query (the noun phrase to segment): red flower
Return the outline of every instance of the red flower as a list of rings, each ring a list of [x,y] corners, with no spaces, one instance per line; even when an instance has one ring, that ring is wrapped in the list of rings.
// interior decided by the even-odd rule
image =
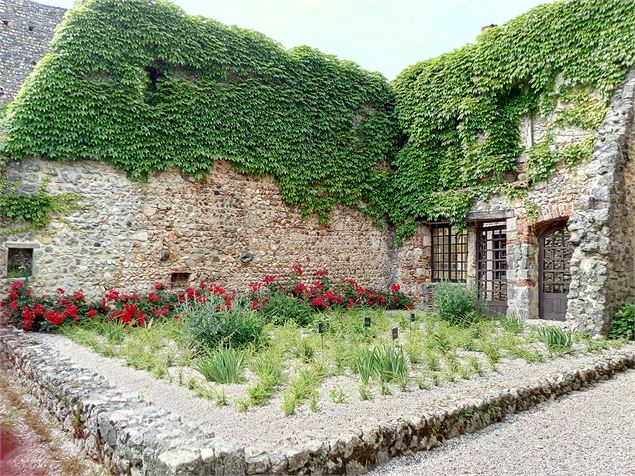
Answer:
[[[61,288],[57,288],[57,292],[60,294],[64,294],[65,292],[65,290]]]
[[[54,311],[49,311],[44,315],[44,319],[48,321],[51,325],[57,326],[63,324],[65,317],[62,313]]]
[[[297,275],[301,275],[303,274],[303,270],[299,264],[297,262],[293,267],[294,270]]]
[[[254,293],[259,291],[261,288],[263,283],[255,281],[253,282],[251,282],[250,285],[251,288]]]
[[[259,302],[255,300],[251,300],[250,303],[250,308],[254,310],[258,310],[260,307]]]
[[[22,281],[15,281],[11,286],[11,290],[14,291],[16,291],[24,287],[24,282]]]
[[[148,296],[148,300],[155,302],[161,301],[161,296],[158,294],[153,293],[155,292],[150,292]]]
[[[394,283],[391,287],[392,291],[397,292],[401,291],[400,290],[400,285],[398,283]]]
[[[159,290],[161,290],[163,288],[163,284],[159,282],[158,282],[154,284],[154,289]]]
[[[87,315],[89,318],[93,318],[97,316],[98,313],[97,310],[93,309],[88,311]]]
[[[274,275],[268,275],[264,276],[263,280],[265,284],[270,284],[276,280],[276,276]]]
[[[315,273],[316,276],[323,276],[328,275],[328,270],[322,269],[317,269]]]
[[[81,291],[78,291],[74,293],[74,299],[78,301],[82,300],[86,297],[85,296]]]

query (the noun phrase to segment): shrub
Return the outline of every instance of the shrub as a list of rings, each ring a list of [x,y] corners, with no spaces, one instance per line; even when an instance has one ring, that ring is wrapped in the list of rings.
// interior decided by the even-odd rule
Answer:
[[[232,383],[238,383],[242,381],[242,375],[246,362],[244,351],[239,350],[229,347],[220,347],[214,351],[208,352],[199,358],[196,368],[207,380],[223,384]]]
[[[222,344],[227,346],[242,347],[258,341],[262,334],[264,326],[264,320],[260,314],[250,308],[248,300],[242,299],[237,299],[229,310],[222,306],[223,301],[221,297],[212,296],[205,302],[196,302],[182,310],[181,316],[187,325],[187,333],[192,345],[197,345],[210,350]]]
[[[617,339],[621,338],[628,339],[635,339],[634,335],[635,329],[635,304],[628,304],[623,306],[617,311],[612,320],[608,337],[612,339]]]
[[[268,299],[260,308],[267,321],[277,324],[283,324],[289,321],[293,321],[302,326],[307,326],[312,322],[313,314],[313,309],[308,302],[300,300],[293,296],[291,296],[279,291],[276,291],[269,294]]]
[[[558,326],[545,326],[538,329],[538,339],[545,344],[550,352],[562,352],[571,351],[573,344],[573,340],[570,332],[566,332]]]
[[[472,324],[478,317],[481,311],[481,307],[478,301],[478,294],[475,286],[455,283],[447,283],[443,282],[436,285],[434,289],[434,303],[437,315],[443,320],[453,324],[464,325]]]
[[[501,318],[500,323],[504,330],[513,334],[522,334],[525,329],[525,321],[523,318],[516,316],[505,316]]]

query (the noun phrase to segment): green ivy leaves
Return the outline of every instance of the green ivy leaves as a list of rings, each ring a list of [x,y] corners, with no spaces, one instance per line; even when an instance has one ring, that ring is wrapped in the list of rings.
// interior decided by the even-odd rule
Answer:
[[[548,178],[560,162],[572,166],[590,156],[595,138],[592,134],[605,116],[609,94],[622,83],[626,72],[635,62],[635,3],[631,0],[575,0],[555,2],[538,7],[501,26],[486,30],[476,42],[431,60],[416,64],[404,70],[393,83],[397,98],[396,109],[401,126],[408,136],[408,141],[396,158],[390,218],[398,225],[398,235],[402,237],[410,234],[417,219],[442,217],[456,224],[463,222],[473,198],[502,190],[510,175],[518,174],[516,159],[522,152],[518,126],[524,116],[538,114],[545,116],[552,112],[558,103],[568,103],[572,106],[558,111],[555,126],[572,126],[591,131],[590,136],[578,143],[559,149],[552,148],[552,137],[547,138],[530,150],[527,173],[530,183]]]
[[[98,159],[124,169],[131,178],[142,179],[173,166],[199,179],[210,173],[216,159],[227,159],[241,172],[257,175],[270,174],[276,179],[286,203],[301,205],[305,214],[316,214],[321,221],[327,221],[336,203],[360,208],[378,221],[386,212],[390,176],[377,165],[390,163],[395,153],[398,130],[394,109],[394,94],[384,77],[304,46],[288,50],[261,34],[186,15],[181,9],[166,1],[134,0],[88,0],[67,14],[46,56],[27,81],[8,113],[6,151],[13,158],[38,156],[51,160]]]
[[[12,158],[38,156],[51,160],[97,159],[111,163],[138,180],[173,166],[199,179],[209,174],[216,159],[227,159],[242,173],[273,176],[286,203],[300,206],[305,216],[313,214],[326,223],[337,203],[357,208],[380,224],[387,214],[402,238],[414,232],[418,219],[447,220],[460,228],[473,201],[501,191],[516,196],[533,183],[548,178],[561,162],[573,167],[589,156],[611,92],[622,83],[626,71],[635,63],[635,3],[631,0],[578,0],[551,2],[481,34],[476,43],[405,69],[390,86],[383,77],[305,46],[287,50],[263,35],[187,14],[166,0],[84,0],[64,18],[48,54],[38,65],[7,112],[4,145],[0,123],[0,153]],[[528,151],[526,181],[507,183],[519,175],[517,157],[523,152],[518,122],[527,115],[554,116],[544,139]],[[42,195],[5,205],[11,214],[43,224],[44,220],[35,210],[49,208]],[[587,138],[565,147],[553,147],[552,128],[568,126],[590,131]]]

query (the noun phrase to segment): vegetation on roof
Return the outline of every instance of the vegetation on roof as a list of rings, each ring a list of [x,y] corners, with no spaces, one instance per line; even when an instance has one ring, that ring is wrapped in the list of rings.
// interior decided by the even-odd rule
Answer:
[[[16,159],[35,155],[50,160],[101,159],[125,170],[131,178],[142,179],[173,166],[197,178],[205,177],[219,158],[229,160],[238,171],[255,175],[271,174],[280,187],[283,200],[326,222],[337,203],[358,208],[378,222],[386,215],[403,238],[413,232],[418,219],[445,219],[460,226],[474,200],[494,193],[525,194],[533,184],[548,178],[560,164],[572,166],[589,157],[611,93],[624,81],[625,74],[635,63],[635,3],[631,0],[565,0],[540,6],[500,26],[488,29],[472,44],[405,69],[390,86],[380,74],[364,71],[352,62],[342,61],[304,46],[288,50],[261,34],[198,17],[191,17],[166,0],[84,0],[67,13],[46,56],[37,66],[6,113],[4,155]],[[521,118],[529,116],[549,117],[543,140],[524,152],[519,130]],[[589,132],[580,142],[554,148],[554,131],[559,127],[574,127]],[[527,153],[526,170],[520,170],[516,158]]]

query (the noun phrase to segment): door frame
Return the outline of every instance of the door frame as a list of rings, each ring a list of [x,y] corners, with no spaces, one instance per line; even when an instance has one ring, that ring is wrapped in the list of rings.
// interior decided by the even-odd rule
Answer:
[[[488,313],[492,315],[499,314],[506,314],[508,307],[508,288],[507,273],[508,269],[507,262],[507,226],[506,221],[489,220],[476,222],[476,284],[479,297],[479,301],[486,305]],[[504,288],[505,301],[495,301],[481,300],[481,285],[489,283],[497,283]],[[482,259],[482,247],[485,240],[485,243],[502,242],[504,246],[496,248],[485,245],[485,252],[496,252],[505,251],[505,260],[501,262],[500,258],[486,259]],[[504,280],[494,279],[481,279],[482,273],[499,273],[504,271]],[[483,239],[483,234],[489,231],[500,231],[504,238],[490,239]],[[493,268],[498,263],[503,263],[505,269],[482,269],[481,264],[490,262]],[[494,291],[488,291],[486,287],[484,291],[486,297],[488,293],[494,294]]]
[[[544,296],[544,264],[545,258],[544,254],[545,248],[545,238],[550,234],[559,229],[566,229],[568,220],[562,220],[552,224],[541,232],[539,236],[538,273],[538,289],[539,311],[538,318],[543,320],[545,319],[544,312],[544,305],[545,301]]]

